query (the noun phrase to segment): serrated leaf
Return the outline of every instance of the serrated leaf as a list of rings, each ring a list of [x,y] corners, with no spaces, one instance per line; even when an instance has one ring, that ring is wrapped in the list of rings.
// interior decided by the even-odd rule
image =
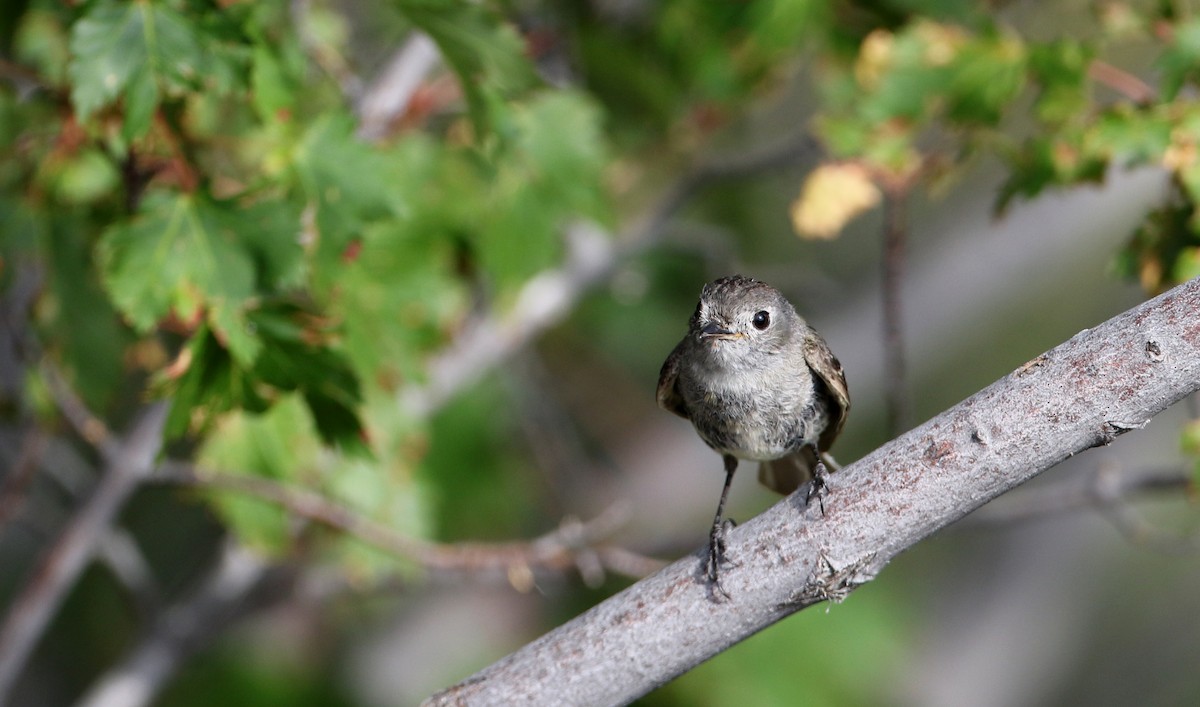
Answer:
[[[1126,104],[1118,104],[1101,114],[1084,136],[1087,151],[1099,154],[1105,154],[1127,166],[1141,165],[1149,162],[1168,161],[1166,155],[1171,144],[1173,131],[1178,120],[1173,116],[1166,115],[1161,111],[1144,111]]]
[[[250,254],[235,232],[224,224],[218,207],[198,196],[157,194],[145,199],[141,214],[132,221],[112,227],[106,231],[100,244],[101,267],[105,284],[118,308],[139,330],[148,331],[160,319],[173,313],[184,321],[194,320],[205,306],[238,306],[254,293],[255,269]],[[230,335],[229,330],[219,326],[218,334]]]
[[[282,201],[270,200],[243,206],[235,202],[213,201],[198,195],[153,194],[144,200],[141,213],[130,222],[111,227],[103,236],[98,250],[105,284],[119,310],[141,331],[147,331],[170,314],[187,323],[207,315],[217,337],[245,367],[251,364],[260,350],[254,333],[248,329],[245,314],[252,297],[301,285],[306,270],[298,238],[298,209]]]
[[[282,391],[299,391],[311,411],[317,432],[326,443],[336,445],[349,453],[365,455],[371,454],[357,410],[361,397],[359,382],[346,357],[331,347],[324,339],[327,335],[320,321],[300,308],[288,303],[252,311],[249,317],[264,341],[263,351],[255,362],[253,373],[256,378]]]
[[[321,440],[351,453],[369,457],[369,449],[357,410],[361,400],[359,381],[345,357],[330,346],[328,327],[312,313],[293,303],[274,301],[247,312],[244,318],[255,334],[257,353],[251,366],[238,359],[229,341],[205,325],[193,335],[182,358],[160,377],[160,391],[172,395],[172,407],[167,426],[168,436],[206,429],[223,414],[233,410],[265,411],[279,400],[296,392],[306,404]]]
[[[396,150],[385,150],[368,145],[354,135],[354,120],[346,114],[331,114],[314,122],[296,147],[293,158],[296,177],[310,206],[314,208],[318,235],[316,266],[327,270],[342,259],[349,243],[372,221],[399,219],[408,212],[409,195],[403,188],[412,181],[404,174],[407,166],[404,152]]]
[[[976,122],[991,125],[999,122],[1004,112],[1024,88],[1026,72],[1026,52],[1022,43],[1013,37],[1003,36],[993,39],[989,38],[977,39],[964,45],[954,60],[952,78],[948,87],[946,112],[949,119],[958,122]]]
[[[133,2],[122,4],[108,2],[97,4],[74,25],[71,38],[72,60],[68,70],[72,81],[72,98],[78,118],[83,121],[98,109],[121,95],[131,77],[146,61],[143,27],[143,11],[147,9],[144,3]]]
[[[269,401],[260,394],[249,371],[237,365],[228,351],[207,326],[202,325],[191,338],[175,363],[165,372],[160,374],[157,386],[160,392],[170,394],[171,403],[164,434],[169,438],[182,437],[190,431],[207,429],[223,413],[238,409],[261,413],[269,408]]]
[[[144,133],[162,90],[181,90],[197,81],[205,70],[205,55],[202,41],[195,31],[195,24],[164,3],[107,1],[96,4],[73,26],[70,45],[72,58],[68,71],[72,84],[71,98],[80,121],[86,121],[94,112],[121,97],[126,99],[126,124],[122,130],[127,138],[136,138]]]

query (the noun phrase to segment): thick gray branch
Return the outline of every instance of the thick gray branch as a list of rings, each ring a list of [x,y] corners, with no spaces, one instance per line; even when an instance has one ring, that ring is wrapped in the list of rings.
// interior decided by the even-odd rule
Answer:
[[[894,556],[992,499],[1079,452],[1108,443],[1124,432],[1142,428],[1154,415],[1200,387],[1200,277],[1077,336],[832,476],[823,518],[815,505],[807,509],[800,491],[730,533],[729,556],[736,563],[721,574],[731,600],[715,601],[702,580],[700,553],[687,556],[428,701],[434,705],[554,704],[590,705],[627,703],[795,611],[828,599],[837,600],[875,576]]]

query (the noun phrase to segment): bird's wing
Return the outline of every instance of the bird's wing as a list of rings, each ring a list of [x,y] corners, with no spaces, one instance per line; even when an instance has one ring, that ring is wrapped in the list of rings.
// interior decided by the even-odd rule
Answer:
[[[677,384],[683,345],[682,341],[671,353],[664,363],[660,372],[656,396],[659,406],[664,409],[686,419],[690,418],[683,396],[679,392]]]
[[[843,427],[850,405],[849,392],[841,364],[831,351],[826,342],[813,330],[810,336],[805,338],[804,355],[806,362],[829,393],[830,409],[830,420],[819,441],[820,451],[827,451],[833,443]]]

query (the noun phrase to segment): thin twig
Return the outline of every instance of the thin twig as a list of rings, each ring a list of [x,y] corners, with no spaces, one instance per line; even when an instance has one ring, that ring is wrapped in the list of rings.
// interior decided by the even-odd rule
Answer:
[[[1097,59],[1092,61],[1088,68],[1088,76],[1092,79],[1109,87],[1139,104],[1149,104],[1157,98],[1157,92],[1153,87],[1138,77],[1105,61]]]
[[[184,661],[251,608],[247,606],[247,598],[268,574],[269,567],[260,559],[231,541],[225,545],[217,565],[190,596],[163,612],[154,623],[148,634],[81,699],[79,707],[141,707],[152,703],[164,684],[176,673]]]
[[[441,57],[435,42],[424,33],[414,32],[387,63],[383,71],[370,83],[356,102],[359,119],[358,136],[364,140],[373,141],[383,138],[387,133],[389,125],[408,110],[414,96],[428,74],[440,64]]]
[[[105,536],[128,497],[151,470],[162,443],[162,431],[166,413],[166,404],[158,403],[147,409],[140,417],[127,437],[118,442],[110,438],[105,446],[109,457],[105,472],[93,494],[73,517],[56,542],[46,553],[12,604],[0,628],[0,704],[5,704],[16,679],[49,621],[94,555],[99,541]]]
[[[149,563],[130,532],[121,528],[112,527],[102,538],[96,549],[97,557],[134,599],[138,613],[143,618],[152,618],[159,611],[162,597],[159,586]]]
[[[886,405],[891,437],[908,429],[911,424],[911,408],[906,379],[905,340],[903,333],[903,317],[902,294],[904,276],[907,233],[905,211],[907,195],[905,187],[891,184],[885,188],[883,235],[883,267],[882,284],[886,394]]]
[[[1155,527],[1140,516],[1132,506],[1132,501],[1148,493],[1190,494],[1195,492],[1194,480],[1183,470],[1176,468],[1157,469],[1136,473],[1122,473],[1114,464],[1106,463],[1098,466],[1093,472],[1068,481],[1060,482],[1050,488],[1033,489],[1018,494],[1009,502],[990,505],[969,517],[961,526],[970,528],[1008,524],[1022,524],[1040,518],[1061,517],[1065,512],[1087,510],[1099,512],[1132,544],[1163,554],[1175,556],[1188,556],[1200,553],[1200,536],[1172,534]]]
[[[44,361],[41,370],[43,377],[59,411],[79,436],[86,442],[95,447],[107,461],[112,461],[120,454],[120,446],[114,439],[106,424],[89,410],[86,405],[67,382],[60,370],[48,361]]]
[[[531,541],[488,543],[440,543],[425,541],[401,534],[321,495],[304,488],[285,485],[266,478],[197,469],[187,464],[172,462],[160,466],[152,480],[210,489],[237,492],[280,506],[293,515],[345,533],[398,557],[415,563],[428,570],[476,573],[502,572],[507,573],[541,570],[561,572],[572,568],[594,556],[603,569],[619,574],[661,567],[661,562],[619,549],[601,541],[616,531],[626,521],[627,509],[622,505],[614,505],[587,523],[568,520],[559,528]]]
[[[1154,469],[1137,473],[1121,474],[1103,464],[1091,473],[1047,486],[1025,489],[1013,494],[1002,502],[990,504],[974,513],[957,526],[964,529],[1006,525],[1018,525],[1045,518],[1059,518],[1065,513],[1076,511],[1101,510],[1128,502],[1149,493],[1167,493],[1194,492],[1192,479],[1183,471],[1177,468]]]
[[[15,459],[11,463],[7,474],[0,483],[0,526],[6,524],[15,514],[25,496],[25,491],[36,470],[47,447],[49,438],[46,432],[36,425],[23,432],[19,449]]]

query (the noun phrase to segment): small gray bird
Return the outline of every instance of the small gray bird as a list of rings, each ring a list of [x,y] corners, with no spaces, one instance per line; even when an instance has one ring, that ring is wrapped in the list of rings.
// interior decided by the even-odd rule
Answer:
[[[710,535],[706,574],[715,591],[727,597],[719,581],[719,567],[725,560],[726,523],[721,518],[738,459],[760,461],[759,481],[774,491],[787,495],[811,478],[806,504],[815,494],[820,502],[826,470],[822,458],[840,432],[851,403],[842,367],[820,335],[801,318],[787,299],[769,284],[735,274],[704,285],[687,334],[666,359],[658,381],[657,400],[660,407],[691,421],[703,441],[723,456],[726,477]]]

